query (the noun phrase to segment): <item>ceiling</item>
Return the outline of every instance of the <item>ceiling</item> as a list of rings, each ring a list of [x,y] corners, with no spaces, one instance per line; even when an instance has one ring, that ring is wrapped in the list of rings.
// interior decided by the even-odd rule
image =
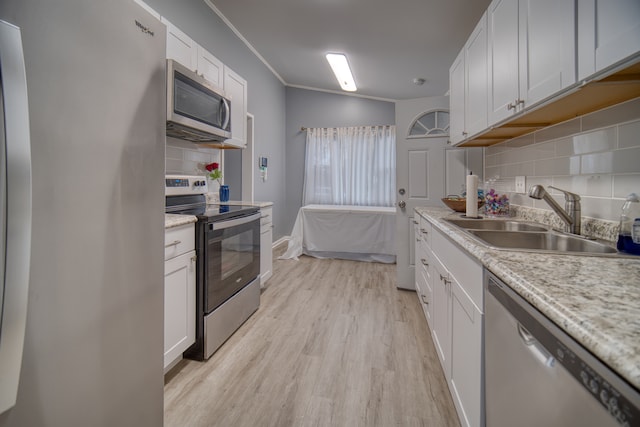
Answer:
[[[327,52],[340,52],[347,54],[358,88],[356,95],[393,100],[443,95],[448,91],[448,69],[491,0],[212,0],[211,0],[204,0],[222,15],[262,58],[284,84],[290,86],[337,92],[341,90],[324,56]],[[421,87],[413,83],[414,78],[421,78],[426,81]]]

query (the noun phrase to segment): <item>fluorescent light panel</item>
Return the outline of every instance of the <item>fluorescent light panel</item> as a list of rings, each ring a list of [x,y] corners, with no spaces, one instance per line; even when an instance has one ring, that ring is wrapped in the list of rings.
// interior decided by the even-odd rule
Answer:
[[[326,57],[340,85],[343,90],[352,92],[357,90],[354,79],[346,57],[344,54],[328,53]]]

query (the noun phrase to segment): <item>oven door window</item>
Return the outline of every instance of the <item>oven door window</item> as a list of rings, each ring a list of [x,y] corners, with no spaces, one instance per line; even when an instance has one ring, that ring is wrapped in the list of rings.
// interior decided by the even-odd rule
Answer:
[[[205,291],[206,299],[205,303],[206,313],[210,312],[236,293],[259,275],[260,260],[259,249],[259,219],[248,223],[229,228],[209,232],[207,248],[207,258]]]

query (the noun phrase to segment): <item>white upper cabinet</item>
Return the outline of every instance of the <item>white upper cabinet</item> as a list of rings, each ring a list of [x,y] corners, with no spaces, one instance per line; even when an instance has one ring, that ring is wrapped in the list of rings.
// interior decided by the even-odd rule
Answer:
[[[167,48],[166,55],[168,59],[173,59],[193,71],[197,71],[198,60],[197,43],[183,32],[168,21],[163,16],[162,21],[167,26]]]
[[[224,67],[223,63],[205,49],[198,45],[197,54],[197,72],[210,82],[215,85],[222,88],[223,86],[223,71]]]
[[[450,69],[450,112],[451,116],[450,135],[450,141],[454,145],[483,130],[487,127],[487,91],[488,87],[487,74],[487,19],[485,13],[474,30]]]
[[[575,4],[573,0],[520,0],[519,6],[520,16],[519,40],[520,64],[520,97],[526,107],[551,96],[576,82],[576,35]]]
[[[450,80],[449,100],[450,104],[450,142],[454,145],[464,140],[467,135],[465,128],[465,66],[464,55],[464,48],[459,54],[450,68],[449,76]]]
[[[483,130],[487,127],[487,95],[488,91],[487,58],[487,14],[485,13],[472,33],[464,48],[465,56],[465,130],[469,136],[473,135]]]
[[[226,148],[242,148],[246,147],[247,81],[227,67],[222,62],[179,29],[162,17],[162,21],[167,27],[167,58],[175,60],[203,77],[213,84],[223,89],[224,93],[231,101],[231,129],[232,137],[222,143],[216,143],[215,146]]]
[[[576,79],[575,5],[574,0],[494,0],[490,5],[488,11],[488,36],[489,108],[488,125],[495,124],[575,83]]]
[[[580,0],[578,4],[578,47],[579,51],[578,74],[581,80],[637,53],[640,49],[640,0]]]
[[[226,94],[230,99],[231,105],[231,130],[232,138],[225,142],[241,148],[246,147],[247,111],[247,83],[244,79],[227,67],[224,68],[224,90]]]

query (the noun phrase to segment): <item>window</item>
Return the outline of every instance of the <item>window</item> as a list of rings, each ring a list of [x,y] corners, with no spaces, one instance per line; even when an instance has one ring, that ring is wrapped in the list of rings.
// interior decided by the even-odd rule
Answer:
[[[413,122],[409,128],[409,133],[407,138],[417,138],[441,136],[445,136],[449,134],[449,112],[445,110],[435,110],[433,111],[427,112],[417,117]]]
[[[307,135],[305,177],[303,200],[304,205],[314,204],[377,206],[395,206],[395,126],[363,126],[361,127],[329,128],[308,128]]]

